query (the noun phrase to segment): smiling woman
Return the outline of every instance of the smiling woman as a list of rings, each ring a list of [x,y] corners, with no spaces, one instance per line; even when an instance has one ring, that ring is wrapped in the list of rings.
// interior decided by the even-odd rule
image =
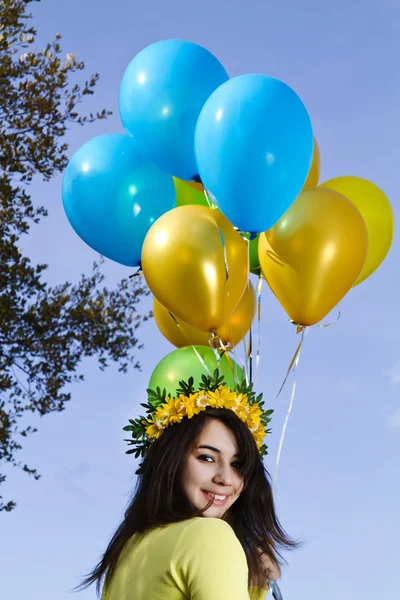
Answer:
[[[276,516],[269,476],[264,467],[254,434],[247,424],[250,412],[256,414],[257,404],[246,405],[245,396],[220,386],[216,390],[195,393],[176,401],[169,399],[159,410],[148,431],[159,431],[146,449],[144,459],[137,473],[139,477],[133,498],[125,513],[125,517],[114,535],[99,564],[83,582],[81,588],[96,582],[98,592],[105,577],[102,600],[119,600],[130,597],[140,600],[260,600],[266,596],[271,580],[279,577],[278,548],[290,548],[296,545],[282,529]],[[158,418],[168,409],[173,420],[168,427]],[[233,408],[215,406],[223,400]],[[191,402],[190,416],[183,415]],[[201,393],[201,407],[198,402]]]
[[[186,458],[182,482],[184,492],[189,502],[198,510],[203,510],[203,516],[207,517],[222,518],[229,509],[238,498],[243,488],[242,465],[240,458],[238,446],[233,432],[220,420],[212,419],[205,426],[199,437],[197,442],[189,452]],[[205,500],[208,506],[204,511]]]

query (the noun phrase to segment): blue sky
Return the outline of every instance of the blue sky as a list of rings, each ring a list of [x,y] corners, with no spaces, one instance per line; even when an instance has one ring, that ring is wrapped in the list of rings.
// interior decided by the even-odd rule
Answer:
[[[117,111],[118,86],[127,64],[139,50],[157,39],[177,37],[199,42],[217,55],[231,76],[258,71],[283,79],[299,93],[309,110],[322,156],[322,180],[346,173],[366,177],[381,187],[391,200],[399,222],[399,108],[400,4],[394,0],[338,1],[330,4],[314,0],[277,2],[205,0],[197,4],[180,0],[135,2],[124,0],[102,3],[91,0],[45,0],[33,7],[41,41],[62,32],[64,53],[73,52],[86,61],[88,74],[96,70],[102,75],[97,92],[85,105],[88,110],[105,107],[115,110],[112,118],[69,133],[70,154],[89,138],[100,133],[122,131]],[[282,455],[277,490],[280,517],[288,532],[304,541],[303,548],[290,554],[280,582],[285,600],[373,600],[377,595],[393,599],[398,593],[398,539],[400,535],[400,354],[398,322],[400,245],[398,236],[385,263],[371,278],[350,292],[341,304],[342,317],[334,327],[310,330],[300,361],[296,397]],[[81,365],[87,381],[72,388],[73,397],[66,410],[37,421],[39,432],[26,441],[21,457],[43,473],[38,483],[13,469],[4,492],[18,502],[17,511],[1,515],[0,561],[2,597],[8,600],[66,600],[81,575],[94,565],[116,527],[134,484],[135,461],[125,454],[122,427],[137,411],[154,365],[171,349],[152,322],[139,332],[146,349],[138,352],[143,371],[123,375],[113,368],[102,374],[91,360]],[[61,203],[61,177],[49,184],[37,182],[31,187],[34,201],[49,208],[50,216],[20,243],[35,261],[49,263],[48,279],[52,283],[77,279],[81,272],[88,272],[96,255],[77,238],[65,218]],[[262,307],[260,390],[264,391],[267,402],[276,409],[267,464],[272,471],[279,438],[289,398],[290,386],[274,401],[296,345],[296,336],[284,313],[266,288]],[[131,271],[107,260],[106,270],[110,286]],[[94,587],[78,595],[83,600],[96,598]]]

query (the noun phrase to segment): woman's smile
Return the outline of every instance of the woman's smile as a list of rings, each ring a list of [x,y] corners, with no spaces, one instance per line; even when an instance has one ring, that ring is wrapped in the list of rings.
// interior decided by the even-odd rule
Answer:
[[[202,490],[202,491],[204,495],[208,500],[213,499],[213,503],[217,506],[224,506],[226,503],[229,497],[229,495],[220,495],[214,494],[210,492]]]

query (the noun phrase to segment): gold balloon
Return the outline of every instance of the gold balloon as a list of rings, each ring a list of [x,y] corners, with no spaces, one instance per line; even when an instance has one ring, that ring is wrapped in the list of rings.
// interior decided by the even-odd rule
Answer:
[[[314,137],[314,146],[312,163],[310,169],[308,176],[303,189],[309,189],[314,188],[318,185],[320,174],[320,153],[318,145],[316,140]]]
[[[153,311],[156,324],[163,335],[169,342],[178,348],[185,347],[192,345],[208,346],[209,342],[209,333],[207,332],[201,331],[185,323],[182,320],[172,316],[170,312],[154,297]]]
[[[259,258],[262,271],[271,289],[289,316],[296,323],[304,326],[316,324],[330,312],[351,288],[359,275],[366,259],[368,240],[366,225],[360,213],[349,200],[339,193],[326,189],[304,190],[276,225],[260,236],[259,247]]]
[[[232,348],[238,344],[242,340],[249,330],[254,319],[256,308],[256,293],[250,281],[240,301],[225,323],[216,330],[217,335],[225,345],[228,345]]]
[[[362,270],[354,285],[357,285],[367,278],[380,266],[390,249],[394,234],[394,213],[391,205],[387,197],[376,185],[369,181],[358,177],[348,176],[343,176],[324,182],[320,187],[334,190],[342,194],[355,205],[360,212],[366,224],[368,232],[368,249],[366,261]]]
[[[199,191],[202,193],[204,193],[204,188],[202,184],[197,182],[189,181],[185,181],[186,185],[187,185],[198,191]]]
[[[229,317],[227,322],[220,327],[214,332],[222,343],[224,348],[230,349],[237,345],[244,337],[250,328],[255,315],[256,305],[256,297],[254,289],[250,281],[242,297],[237,306]],[[166,339],[178,348],[193,345],[207,346],[210,340],[209,333],[201,331],[185,323],[181,320],[173,317],[167,309],[156,299],[154,299],[154,315],[157,326]]]
[[[232,225],[220,212],[206,207],[189,205],[175,208],[161,216],[152,226],[146,236],[142,251],[142,265],[144,276],[151,291],[160,303],[185,323],[203,331],[214,331],[226,322],[241,298],[248,283],[249,271],[249,264],[247,243],[234,229]]]

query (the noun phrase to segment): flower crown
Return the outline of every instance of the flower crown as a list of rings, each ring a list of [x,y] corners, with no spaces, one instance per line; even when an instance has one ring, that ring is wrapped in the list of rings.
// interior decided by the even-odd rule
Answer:
[[[245,381],[236,385],[234,391],[224,384],[224,376],[216,369],[212,375],[203,375],[198,389],[194,389],[194,380],[191,376],[187,382],[181,380],[175,398],[168,396],[166,390],[161,391],[159,387],[155,390],[148,389],[148,404],[141,404],[146,410],[147,416],[141,416],[134,420],[129,419],[130,424],[122,429],[126,431],[131,431],[132,440],[124,440],[134,447],[128,450],[127,454],[135,454],[136,458],[145,456],[147,450],[155,439],[159,438],[168,426],[181,422],[185,418],[191,418],[210,407],[230,409],[246,424],[253,436],[261,456],[267,455],[267,446],[263,443],[264,437],[271,431],[267,429],[273,410],[263,410],[262,393],[256,397],[251,385],[247,385]]]

